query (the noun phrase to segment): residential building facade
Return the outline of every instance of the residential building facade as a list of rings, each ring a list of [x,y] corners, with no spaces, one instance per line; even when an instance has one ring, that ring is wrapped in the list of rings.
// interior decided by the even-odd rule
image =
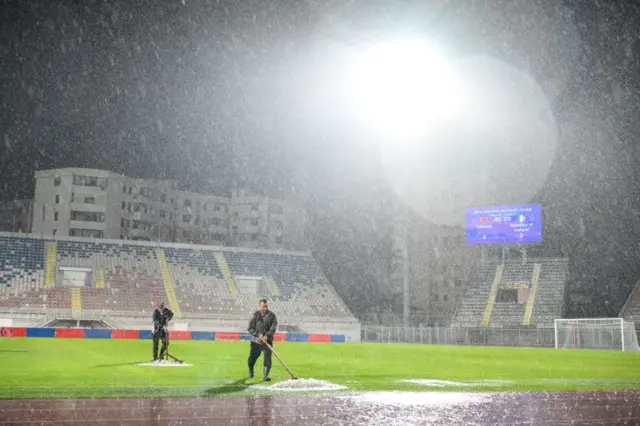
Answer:
[[[270,249],[305,250],[307,246],[304,231],[306,216],[304,210],[284,200],[258,196],[242,191],[234,191],[228,196],[217,196],[179,190],[177,182],[136,179],[112,172],[102,170],[75,168],[36,171],[36,187],[33,205],[33,232],[48,235],[152,241],[161,241],[246,247]]]

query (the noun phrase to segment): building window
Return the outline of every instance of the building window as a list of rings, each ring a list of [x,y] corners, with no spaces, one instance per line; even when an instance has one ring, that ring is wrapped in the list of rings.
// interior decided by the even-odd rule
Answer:
[[[131,194],[132,194],[132,188],[130,185],[128,188],[128,193]]]
[[[71,220],[75,221],[96,222],[104,222],[104,213],[100,212],[91,212],[75,211],[71,211]]]
[[[147,230],[149,226],[146,222],[138,221],[133,221],[133,229],[136,229]]]
[[[92,176],[74,175],[73,178],[73,184],[79,186],[99,187],[105,190],[107,185],[107,178],[104,178]]]
[[[57,229],[53,229],[53,236],[56,236],[57,232]]]
[[[59,177],[55,177],[54,180],[54,187],[59,187],[61,184],[61,178]]]
[[[126,208],[126,204],[123,200],[122,205],[122,210],[125,210]]]
[[[189,223],[191,220],[191,215],[186,214],[184,215],[183,216],[183,222],[185,223]]]
[[[251,225],[253,226],[257,226],[258,224],[258,219],[252,219],[250,222]]]
[[[448,301],[449,297],[446,293],[444,296],[443,294],[443,301],[446,302]]]
[[[45,221],[46,219],[46,209],[44,204],[42,207],[42,221]]]
[[[279,236],[275,238],[276,244],[283,244],[283,237]]]
[[[126,185],[123,185],[123,193],[125,193],[126,195],[127,189]]]
[[[454,285],[456,286],[454,287],[462,287],[462,280],[460,279],[455,279]]]
[[[127,211],[131,212],[131,203],[127,203]]]
[[[54,212],[54,221],[57,222],[59,217],[59,212],[55,211],[57,212]]]
[[[191,200],[187,199],[186,198],[183,202],[184,207],[190,207],[192,205]]]
[[[254,211],[258,211],[259,209],[259,205],[257,204],[252,204],[252,210]]]
[[[160,218],[165,218],[166,214],[164,210],[160,210],[159,213]]]
[[[58,204],[60,203],[60,195],[58,194],[56,194],[55,199],[55,203]]]
[[[275,221],[277,222],[274,222],[274,228],[277,230],[283,230],[283,222],[279,221]]]
[[[95,197],[85,197],[84,199],[84,203],[87,204],[95,204]]]
[[[75,237],[94,238],[102,238],[103,236],[103,231],[99,230],[77,229],[73,229],[73,228],[69,230],[69,236]]]
[[[160,199],[163,203],[166,202],[166,194],[161,194]]]

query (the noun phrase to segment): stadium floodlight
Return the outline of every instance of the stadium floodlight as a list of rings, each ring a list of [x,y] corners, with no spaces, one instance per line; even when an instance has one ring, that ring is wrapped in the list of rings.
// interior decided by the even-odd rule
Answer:
[[[346,95],[354,111],[363,116],[364,121],[377,130],[393,135],[395,139],[415,140],[424,135],[434,123],[450,119],[462,108],[462,88],[453,62],[426,40],[418,38],[399,38],[380,43],[353,53],[347,66]]]
[[[626,321],[622,318],[592,318],[588,319],[555,319],[555,349],[601,349],[631,351],[640,351],[634,322]]]

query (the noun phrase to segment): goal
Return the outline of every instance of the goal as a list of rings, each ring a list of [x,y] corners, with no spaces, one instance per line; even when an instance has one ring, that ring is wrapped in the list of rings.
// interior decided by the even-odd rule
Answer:
[[[601,349],[631,351],[640,351],[640,347],[638,344],[638,338],[634,323],[620,318],[596,318],[592,319],[555,319],[555,349]]]

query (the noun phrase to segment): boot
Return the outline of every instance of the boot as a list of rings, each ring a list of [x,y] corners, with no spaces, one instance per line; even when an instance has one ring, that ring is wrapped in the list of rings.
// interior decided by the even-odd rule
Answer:
[[[252,379],[254,378],[254,366],[250,365],[249,366],[249,378]]]
[[[264,373],[264,381],[271,381],[271,378],[269,377],[270,367],[264,367],[263,371]]]

